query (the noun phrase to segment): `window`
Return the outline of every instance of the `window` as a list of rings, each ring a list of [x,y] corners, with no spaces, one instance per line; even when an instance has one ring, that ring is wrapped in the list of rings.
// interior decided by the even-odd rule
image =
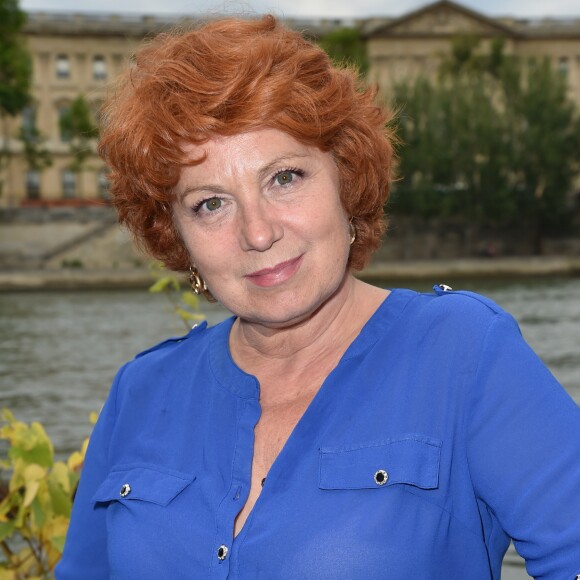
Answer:
[[[66,169],[62,171],[62,185],[63,197],[68,199],[76,197],[76,174],[70,170]]]
[[[70,64],[68,56],[64,54],[57,55],[56,64],[56,77],[59,79],[66,79],[70,78]]]
[[[103,80],[107,78],[107,69],[106,62],[103,56],[94,56],[92,68],[93,72],[93,80]]]
[[[98,189],[98,193],[101,198],[108,199],[110,196],[109,191],[108,168],[104,167],[99,170],[97,176],[98,184],[97,182]]]
[[[69,117],[70,107],[68,103],[63,103],[58,106],[59,128],[60,134],[60,138],[61,142],[66,143],[70,142],[72,139],[72,134]]]
[[[40,173],[35,170],[29,170],[26,174],[26,195],[28,199],[40,199]]]
[[[36,112],[35,108],[31,106],[28,106],[23,109],[21,114],[22,120],[21,129],[22,127],[22,133],[25,138],[34,138],[36,134]]]
[[[567,77],[569,72],[569,59],[566,57],[560,57],[558,61],[558,69],[559,73],[564,77]]]

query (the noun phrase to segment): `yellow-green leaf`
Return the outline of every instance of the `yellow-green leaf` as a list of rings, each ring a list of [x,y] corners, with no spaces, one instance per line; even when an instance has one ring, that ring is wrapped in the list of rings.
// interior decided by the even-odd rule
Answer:
[[[48,487],[53,513],[58,516],[70,517],[72,506],[72,502],[70,493],[66,494],[61,486],[53,481],[49,481]]]
[[[0,543],[13,533],[14,529],[15,528],[14,523],[10,522],[0,522]]]
[[[61,536],[51,537],[50,541],[52,545],[58,552],[62,554],[64,550],[64,546],[66,538],[66,534],[65,536]]]
[[[39,481],[29,481],[26,485],[26,489],[23,504],[24,507],[29,507],[36,496],[40,485]]]
[[[1,413],[2,420],[6,421],[11,423],[15,421],[15,418],[11,411],[7,408],[2,408]]]
[[[182,319],[187,320],[199,321],[204,319],[204,316],[200,314],[191,312],[181,308],[176,308],[175,311]]]
[[[14,461],[21,459],[26,463],[33,464],[37,464],[44,467],[51,467],[53,460],[53,447],[51,442],[44,429],[40,423],[33,423],[30,427],[18,422],[13,425],[14,428],[11,437],[11,447],[9,451],[9,457]]]
[[[184,292],[181,296],[182,303],[183,302],[194,310],[199,310],[200,305],[200,301],[198,296],[197,296],[191,292]]]
[[[55,463],[52,470],[50,475],[49,480],[54,482],[61,486],[65,492],[70,493],[70,486],[69,471],[66,464],[60,461]]]
[[[154,293],[159,293],[167,290],[171,290],[179,291],[180,285],[176,278],[172,276],[165,276],[160,278],[149,288],[149,292]]]

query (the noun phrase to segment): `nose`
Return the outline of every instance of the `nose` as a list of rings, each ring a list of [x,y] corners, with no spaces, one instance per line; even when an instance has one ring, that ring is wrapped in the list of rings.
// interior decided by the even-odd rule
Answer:
[[[240,233],[242,248],[247,251],[254,250],[263,252],[271,248],[277,241],[283,237],[283,225],[275,209],[270,206],[266,200],[261,200],[250,207],[246,207],[241,216]]]

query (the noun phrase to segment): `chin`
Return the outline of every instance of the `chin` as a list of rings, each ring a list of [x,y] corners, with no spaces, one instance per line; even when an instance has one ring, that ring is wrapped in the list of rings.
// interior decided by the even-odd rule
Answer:
[[[316,297],[312,296],[308,297],[299,297],[295,291],[280,299],[272,298],[268,298],[237,314],[241,321],[256,324],[260,324],[266,327],[273,328],[287,328],[301,324],[309,319],[318,312],[334,293],[325,293]]]

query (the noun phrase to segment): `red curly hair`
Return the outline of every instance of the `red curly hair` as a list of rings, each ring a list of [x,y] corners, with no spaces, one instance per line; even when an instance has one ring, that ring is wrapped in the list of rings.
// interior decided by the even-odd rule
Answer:
[[[389,118],[386,111],[374,103],[375,91],[364,88],[353,70],[334,66],[325,52],[298,33],[287,29],[270,14],[257,20],[230,18],[209,22],[194,30],[160,34],[137,53],[133,65],[122,75],[115,90],[102,109],[99,152],[110,168],[110,190],[122,224],[126,225],[143,248],[173,271],[188,271],[191,260],[172,219],[171,203],[182,168],[189,163],[182,149],[184,143],[200,144],[215,136],[228,136],[262,128],[279,129],[303,143],[333,154],[339,173],[342,203],[356,230],[356,239],[351,247],[349,266],[356,270],[364,267],[373,251],[377,249],[386,227],[383,207],[389,193],[393,158],[392,135],[386,127]]]

